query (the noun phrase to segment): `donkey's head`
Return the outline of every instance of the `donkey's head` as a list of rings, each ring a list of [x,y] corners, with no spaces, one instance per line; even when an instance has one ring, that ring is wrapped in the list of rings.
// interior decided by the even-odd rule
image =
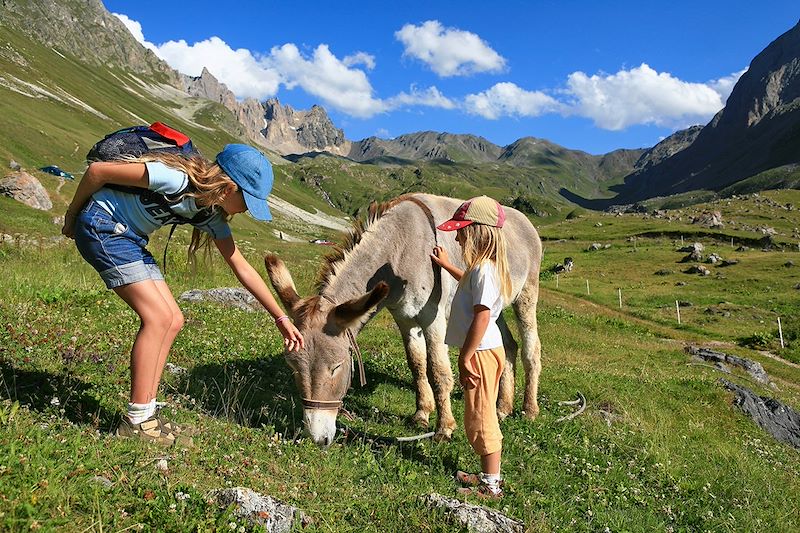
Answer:
[[[305,347],[299,351],[286,353],[285,358],[292,371],[303,402],[305,427],[316,444],[320,446],[327,446],[333,442],[336,431],[336,416],[351,382],[352,363],[348,330],[357,331],[369,317],[371,312],[388,294],[389,286],[381,281],[371,290],[362,296],[343,302],[335,302],[318,295],[301,299],[296,290],[291,275],[282,261],[272,254],[265,256],[266,268],[272,284],[299,331],[304,337]]]

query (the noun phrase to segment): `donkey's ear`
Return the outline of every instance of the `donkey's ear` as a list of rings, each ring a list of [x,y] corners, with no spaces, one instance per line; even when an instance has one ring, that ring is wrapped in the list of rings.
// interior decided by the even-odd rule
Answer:
[[[389,285],[381,280],[373,289],[363,296],[338,305],[331,314],[334,323],[342,330],[355,326],[360,323],[366,321],[370,312],[382,301],[386,298],[389,292]]]
[[[275,254],[267,254],[265,257],[265,264],[268,275],[272,284],[280,299],[290,314],[293,314],[294,308],[300,298],[297,292],[291,275],[283,262]]]

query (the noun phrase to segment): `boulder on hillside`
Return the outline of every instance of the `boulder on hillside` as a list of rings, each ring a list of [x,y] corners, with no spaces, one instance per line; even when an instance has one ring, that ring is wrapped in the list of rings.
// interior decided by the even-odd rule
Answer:
[[[720,228],[724,227],[722,220],[722,214],[718,211],[711,212],[704,212],[697,217],[693,217],[692,224],[699,224],[705,227],[712,228]]]
[[[206,290],[194,289],[186,291],[179,296],[179,300],[195,302],[213,302],[228,307],[234,307],[246,311],[263,311],[263,307],[247,290],[240,288],[216,288]]]
[[[53,205],[51,200],[47,192],[38,179],[24,171],[20,170],[6,175],[0,182],[0,194],[14,199],[36,209],[46,211],[52,209]]]
[[[763,429],[779,441],[800,449],[800,413],[789,406],[773,398],[758,395],[749,389],[724,379],[719,379],[723,386],[735,394],[734,405],[746,413]]]
[[[522,533],[525,525],[520,521],[509,517],[493,509],[467,503],[435,493],[422,497],[423,501],[430,507],[443,509],[452,521],[469,531],[479,533]]]
[[[307,518],[302,511],[295,507],[284,503],[267,495],[262,495],[257,492],[245,487],[235,487],[212,491],[211,499],[224,508],[232,508],[233,515],[249,522],[253,525],[262,526],[267,532],[289,532],[303,526],[307,522]]]

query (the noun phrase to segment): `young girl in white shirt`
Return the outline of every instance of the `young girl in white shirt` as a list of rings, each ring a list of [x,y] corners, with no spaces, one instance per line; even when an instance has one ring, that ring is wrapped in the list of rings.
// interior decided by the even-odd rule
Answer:
[[[481,459],[481,471],[480,475],[458,471],[455,478],[464,486],[458,492],[492,498],[502,498],[502,484],[500,474],[502,439],[496,408],[500,377],[504,369],[505,355],[501,335],[496,321],[511,295],[511,282],[508,268],[505,237],[501,229],[505,220],[505,213],[501,205],[484,195],[462,203],[450,220],[438,226],[441,231],[456,231],[456,240],[460,244],[467,271],[462,271],[451,263],[444,247],[436,246],[430,258],[459,281],[452,305],[445,341],[448,345],[460,347],[458,360],[459,380],[464,390],[464,427],[469,442]]]

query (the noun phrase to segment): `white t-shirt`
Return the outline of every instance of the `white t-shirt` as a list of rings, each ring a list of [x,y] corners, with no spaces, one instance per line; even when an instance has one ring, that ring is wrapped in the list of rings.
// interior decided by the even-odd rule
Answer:
[[[466,272],[465,277],[459,285],[453,300],[446,332],[445,343],[451,346],[463,346],[469,329],[474,318],[474,305],[483,305],[489,309],[491,319],[477,350],[486,350],[502,346],[502,340],[499,328],[496,323],[504,306],[497,273],[493,262],[487,261]]]

